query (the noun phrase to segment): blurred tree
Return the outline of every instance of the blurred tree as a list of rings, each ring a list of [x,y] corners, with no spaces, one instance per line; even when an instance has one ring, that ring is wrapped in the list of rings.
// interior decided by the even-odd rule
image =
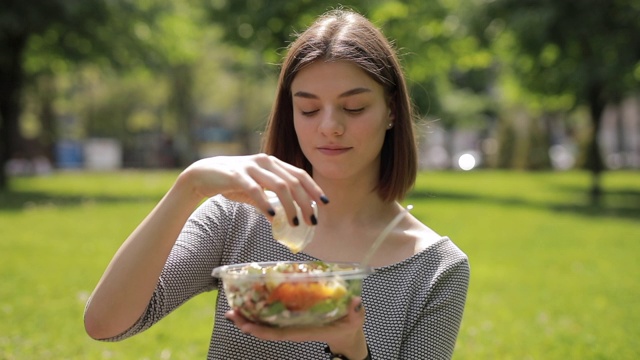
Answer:
[[[422,115],[437,114],[441,121],[449,125],[456,123],[460,125],[484,122],[483,112],[488,106],[486,92],[493,76],[491,72],[492,56],[470,33],[465,20],[474,13],[475,3],[470,0],[434,0],[428,1],[418,0],[394,1],[383,1],[371,9],[369,17],[376,23],[381,25],[386,35],[393,39],[399,48],[403,61],[416,106]]]
[[[116,138],[129,149],[138,147],[136,134],[146,133],[154,133],[158,140],[163,136],[172,141],[172,151],[176,151],[179,164],[190,163],[197,154],[197,142],[195,138],[197,115],[197,105],[194,98],[194,80],[197,62],[202,60],[205,46],[217,45],[217,35],[211,36],[212,29],[203,25],[203,12],[189,0],[176,1],[169,3],[159,0],[140,1],[134,3],[141,15],[128,20],[133,22],[132,29],[134,34],[145,45],[145,49],[156,56],[150,61],[144,56],[134,53],[126,67],[116,66],[117,72],[107,71],[109,67],[97,65],[102,71],[101,86],[105,88],[101,98],[85,98],[84,108],[79,111],[86,119],[88,136],[106,136]],[[144,166],[145,164],[128,163],[131,165]]]
[[[492,73],[492,56],[474,37],[469,35],[465,19],[473,15],[475,6],[474,0],[403,0],[353,0],[341,2],[343,7],[353,9],[363,14],[380,26],[387,36],[396,44],[407,74],[408,82],[418,111],[422,116],[436,119],[448,130],[455,125],[484,127],[492,106],[486,88],[491,85]],[[281,2],[263,0],[205,1],[209,11],[211,21],[222,26],[224,30],[223,40],[261,54],[258,58],[250,58],[248,63],[238,62],[238,66],[255,78],[264,75],[264,63],[279,63],[280,57],[296,31],[302,30],[320,14],[332,8],[321,2],[309,0]]]
[[[426,124],[428,129],[431,122],[435,121],[444,129],[445,145],[448,155],[452,156],[462,149],[454,149],[454,128],[473,128],[482,131],[491,126],[492,118],[496,117],[490,95],[494,75],[492,67],[492,54],[479,43],[469,32],[467,19],[474,15],[477,4],[472,0],[393,0],[383,2],[371,8],[369,16],[374,22],[381,25],[386,35],[394,40],[402,59],[413,100],[419,115]],[[467,144],[464,146],[474,146],[477,144]],[[462,150],[480,150],[470,148]]]
[[[318,15],[337,6],[331,6],[323,2],[311,0],[287,1],[252,0],[201,0],[203,5],[208,11],[210,20],[214,23],[221,25],[224,31],[223,39],[228,42],[252,51],[258,52],[262,60],[252,65],[266,63],[277,63],[280,59],[281,52],[293,39],[292,35],[308,26]],[[377,3],[381,1],[363,0],[345,0],[339,5],[357,10],[363,10],[366,4]],[[245,71],[248,63],[238,63]],[[249,61],[255,61],[255,58],[248,58]]]
[[[352,0],[340,2],[340,6],[361,12],[382,28],[386,35],[396,43],[405,67],[417,108],[421,114],[439,114],[447,124],[459,122],[474,123],[485,120],[482,112],[489,106],[486,95],[486,89],[491,79],[492,56],[474,37],[469,35],[465,20],[474,14],[475,4],[474,0],[403,0]],[[260,53],[262,62],[252,58],[255,74],[259,76],[264,70],[260,67],[265,63],[277,63],[285,48],[294,38],[295,31],[301,31],[320,14],[333,8],[321,2],[306,0],[291,2],[276,2],[264,0],[204,1],[209,10],[211,21],[222,26],[224,30],[223,40]],[[245,71],[250,64],[238,62]],[[456,101],[462,97],[465,101]]]
[[[6,162],[20,151],[21,135],[19,129],[22,93],[25,83],[41,76],[48,76],[60,72],[70,71],[75,64],[88,61],[119,67],[125,67],[135,63],[152,65],[161,63],[162,58],[144,36],[149,33],[148,24],[162,8],[152,1],[101,0],[36,0],[32,1],[4,0],[0,4],[0,189],[7,187]]]
[[[209,21],[213,24],[220,26],[223,32],[222,39],[225,43],[231,45],[235,54],[235,61],[227,69],[241,79],[243,91],[238,96],[237,117],[241,124],[240,132],[245,149],[251,149],[252,135],[258,127],[258,118],[265,119],[267,114],[257,115],[255,99],[263,99],[264,90],[255,85],[267,83],[266,78],[277,79],[277,74],[275,64],[279,64],[287,46],[294,38],[295,33],[304,29],[319,15],[332,8],[343,7],[363,12],[368,5],[381,2],[381,0],[347,0],[338,5],[328,5],[324,2],[309,0],[287,1],[251,0],[193,0],[200,1],[201,6],[207,11]],[[274,93],[272,89],[268,93]]]
[[[605,169],[598,141],[598,134],[603,111],[606,105],[619,103],[626,95],[636,92],[640,89],[640,43],[636,38],[640,31],[640,0],[592,0],[570,1],[542,0],[495,0],[487,3],[475,16],[478,34],[491,45],[495,45],[498,38],[504,35],[514,37],[509,51],[513,52],[513,57],[503,66],[512,68],[521,85],[534,93],[571,97],[575,106],[587,106],[590,110],[592,130],[589,142],[585,167],[591,171],[593,179],[590,194],[593,203],[598,205],[601,193],[600,176]]]

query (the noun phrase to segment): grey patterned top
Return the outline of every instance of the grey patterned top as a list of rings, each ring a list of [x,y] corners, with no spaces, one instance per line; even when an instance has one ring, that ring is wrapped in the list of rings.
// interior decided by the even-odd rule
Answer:
[[[318,342],[301,343],[264,341],[244,334],[224,318],[224,313],[229,309],[221,282],[211,276],[212,269],[220,265],[262,261],[304,261],[316,259],[304,253],[294,254],[272,239],[270,223],[251,206],[230,201],[219,195],[206,201],[192,215],[185,226],[170,255],[145,313],[128,331],[106,341],[118,341],[145,330],[190,298],[205,291],[219,290],[213,331],[207,359],[327,359],[329,355],[323,351],[326,344]],[[364,280],[362,297],[366,311],[364,330],[373,359],[451,359],[463,313],[469,281],[469,266],[467,256],[447,238],[443,237],[423,251],[399,263],[379,268]]]

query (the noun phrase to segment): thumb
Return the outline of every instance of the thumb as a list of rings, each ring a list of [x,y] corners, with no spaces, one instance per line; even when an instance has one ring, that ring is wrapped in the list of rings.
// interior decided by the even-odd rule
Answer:
[[[363,313],[364,311],[364,305],[361,297],[356,297],[353,299],[351,304],[355,312],[358,313],[362,311]]]

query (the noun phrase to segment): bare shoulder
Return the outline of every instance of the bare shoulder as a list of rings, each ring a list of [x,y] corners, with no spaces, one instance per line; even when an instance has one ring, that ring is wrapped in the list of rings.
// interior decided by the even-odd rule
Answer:
[[[442,236],[432,229],[423,223],[416,219],[412,217],[411,221],[411,225],[407,232],[408,235],[413,239],[414,245],[414,255],[424,250],[432,245],[438,241],[442,239]]]

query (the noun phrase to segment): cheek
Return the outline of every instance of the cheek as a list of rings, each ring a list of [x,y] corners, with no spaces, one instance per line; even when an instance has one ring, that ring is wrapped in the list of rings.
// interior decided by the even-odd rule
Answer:
[[[299,120],[298,121],[294,115],[293,123],[294,127],[294,130],[299,137],[301,133],[304,132],[303,125]]]
[[[369,119],[370,122],[366,129],[362,129],[361,134],[363,141],[370,143],[370,146],[380,150],[384,141],[388,129],[387,128],[389,120],[386,116],[375,119]]]
[[[300,121],[294,118],[294,129],[299,143],[301,147],[304,151],[305,144],[309,144],[309,138],[308,140],[309,135],[312,131],[310,122]]]
[[[386,132],[389,121],[390,121],[387,116],[372,116],[358,123],[357,129],[358,133],[365,134],[372,139],[382,137],[384,137]]]

